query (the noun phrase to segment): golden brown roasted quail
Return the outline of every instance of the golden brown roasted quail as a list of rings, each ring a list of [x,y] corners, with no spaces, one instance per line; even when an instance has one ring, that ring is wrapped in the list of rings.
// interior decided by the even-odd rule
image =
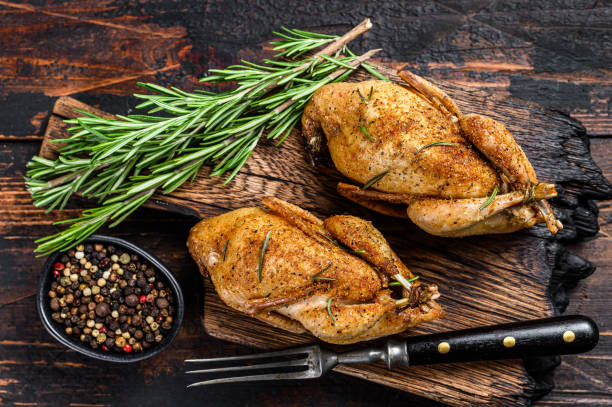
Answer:
[[[409,281],[415,277],[395,254],[379,231],[368,222],[352,216],[333,216],[323,221],[299,207],[274,198],[264,198],[264,204],[270,209],[244,208],[202,221],[192,228],[187,244],[203,275],[208,275],[221,299],[229,306],[275,326],[294,332],[309,332],[327,342],[339,344],[355,343],[401,332],[422,322],[438,319],[443,311],[435,301],[439,296],[437,286],[422,284],[419,280]],[[397,281],[389,286],[390,279]]]
[[[406,82],[406,86],[384,81],[368,81],[357,83],[336,83],[323,86],[314,95],[306,107],[302,119],[303,131],[311,150],[320,151],[323,147],[323,133],[333,162],[340,172],[357,183],[364,184],[379,177],[369,190],[343,183],[338,184],[339,194],[372,209],[392,216],[407,217],[428,233],[441,236],[463,236],[494,233],[509,233],[545,221],[550,231],[555,234],[562,226],[545,200],[556,196],[554,185],[539,182],[530,163],[520,147],[502,124],[488,117],[474,114],[463,115],[453,100],[432,84],[405,70],[399,74]],[[500,192],[489,204],[494,191]]]

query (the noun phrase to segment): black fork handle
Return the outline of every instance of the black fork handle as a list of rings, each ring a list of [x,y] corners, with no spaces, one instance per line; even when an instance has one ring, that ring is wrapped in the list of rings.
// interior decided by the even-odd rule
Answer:
[[[575,315],[557,317],[469,329],[415,337],[406,339],[405,343],[408,356],[407,361],[409,365],[418,365],[485,360],[495,360],[554,355],[582,353],[593,349],[599,340],[599,332],[596,324],[587,317]]]

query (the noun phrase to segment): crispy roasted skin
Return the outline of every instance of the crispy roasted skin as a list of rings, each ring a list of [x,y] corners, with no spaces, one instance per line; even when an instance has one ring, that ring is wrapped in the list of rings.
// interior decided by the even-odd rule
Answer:
[[[539,183],[534,170],[520,147],[503,124],[489,117],[473,114],[463,115],[453,101],[439,89],[422,78],[406,72],[399,73],[407,82],[406,86],[384,81],[328,84],[317,90],[305,108],[302,118],[303,131],[311,151],[321,152],[326,144],[336,168],[358,185],[362,185],[382,173],[387,173],[367,191],[346,183],[338,183],[338,192],[346,198],[386,215],[409,218],[428,233],[441,236],[454,237],[494,233],[509,233],[545,221],[550,231],[555,234],[562,226],[545,200],[557,196],[553,184]],[[480,209],[497,186],[499,194],[494,211]],[[510,193],[519,193],[524,199],[518,198]],[[432,144],[442,142],[450,145]]]
[[[208,275],[221,299],[229,306],[275,326],[294,332],[308,331],[326,342],[344,344],[367,340],[400,332],[419,323],[439,318],[442,314],[441,308],[430,298],[437,293],[437,287],[416,282],[412,288],[419,291],[420,301],[410,308],[398,307],[386,284],[389,274],[398,272],[410,279],[412,274],[393,252],[379,232],[371,240],[368,231],[376,230],[370,224],[358,218],[337,216],[326,220],[332,230],[327,230],[321,221],[297,207],[275,199],[267,199],[266,203],[277,212],[253,208],[244,208],[201,221],[192,228],[187,243],[190,252],[203,275]],[[361,258],[321,237],[319,233],[369,249],[368,255]],[[269,231],[271,235],[264,256],[260,282],[258,275],[258,265],[263,243]],[[327,302],[332,297],[331,309],[335,322],[328,315]],[[334,280],[311,279],[323,269],[327,269],[319,276]],[[228,241],[224,259],[222,253]]]
[[[448,114],[438,109],[421,96],[391,82],[379,81],[367,81],[358,83],[339,83],[327,85],[317,91],[305,109],[303,122],[320,125],[327,138],[327,145],[336,168],[347,177],[361,185],[384,171],[391,170],[382,180],[376,183],[377,190],[393,193],[406,193],[448,198],[464,198],[488,196],[500,181],[493,167],[462,135],[458,124],[452,122]],[[456,147],[440,146],[425,149],[415,155],[420,147],[436,141],[445,141],[455,143]],[[372,88],[372,98],[367,104],[362,101],[358,93],[367,98],[370,92]],[[372,142],[362,133],[361,126],[376,140]]]

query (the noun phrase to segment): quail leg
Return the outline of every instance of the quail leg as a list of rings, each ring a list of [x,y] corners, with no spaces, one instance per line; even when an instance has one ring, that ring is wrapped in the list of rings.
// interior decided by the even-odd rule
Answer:
[[[297,206],[273,197],[265,197],[263,200],[263,204],[271,210],[288,221],[292,224],[317,241],[322,244],[327,245],[332,244],[322,236],[326,236],[326,231],[323,225],[323,221],[318,218],[311,213]]]
[[[516,189],[529,193],[529,188],[545,188],[557,195],[553,184],[539,183],[533,168],[523,151],[503,124],[489,117],[475,114],[469,114],[461,118],[460,122],[463,134],[506,176]],[[536,205],[543,217],[551,233],[556,233],[563,227],[560,221],[556,218],[548,202],[537,200]]]
[[[373,190],[362,191],[358,186],[342,183],[338,183],[337,190],[340,195],[360,205],[385,215],[400,218],[407,218],[405,209],[406,205],[402,201],[401,194],[385,193]]]
[[[439,236],[452,237],[460,237],[479,234],[492,233],[510,233],[537,224],[543,220],[539,212],[533,210],[530,204],[523,204],[524,193],[519,190],[505,194],[499,195],[487,206],[483,207],[488,198],[477,198],[453,200],[429,198],[414,201],[407,207],[407,214],[412,221],[428,233]]]
[[[330,232],[332,236],[340,241],[351,249],[361,257],[374,266],[380,269],[389,277],[393,277],[399,273],[407,279],[413,277],[412,273],[402,262],[391,248],[381,232],[372,225],[372,223],[353,216],[343,215],[337,215],[326,219],[324,222],[326,229]]]
[[[515,187],[515,189],[527,192],[529,188],[539,183],[533,168],[523,151],[503,124],[489,117],[475,114],[463,115],[454,101],[443,91],[428,81],[408,71],[402,71],[398,75],[411,86],[420,92],[438,107],[442,107],[457,119],[464,136],[500,170]],[[562,223],[555,216],[549,204],[545,202],[537,201],[536,206],[551,233],[556,233],[563,228]],[[547,188],[555,190],[553,184],[545,184]]]

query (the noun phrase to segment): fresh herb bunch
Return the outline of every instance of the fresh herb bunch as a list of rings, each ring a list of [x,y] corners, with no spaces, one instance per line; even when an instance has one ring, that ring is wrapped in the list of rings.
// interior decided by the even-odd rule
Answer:
[[[357,57],[345,45],[372,26],[368,18],[359,25],[341,37],[283,28],[283,32],[275,32],[281,39],[271,43],[279,53],[262,64],[247,62],[222,69],[208,70],[212,75],[202,78],[202,82],[217,84],[231,82],[236,84],[233,90],[218,92],[200,91],[186,92],[174,87],[168,88],[149,83],[138,84],[152,93],[134,95],[143,101],[136,108],[147,109],[145,114],[123,116],[118,114],[115,119],[104,118],[82,111],[83,117],[70,120],[70,137],[54,141],[64,143],[55,161],[35,155],[28,164],[26,183],[37,207],[47,207],[48,211],[64,208],[72,194],[99,200],[100,206],[83,211],[80,217],[55,223],[71,225],[59,233],[38,239],[35,251],[40,255],[67,249],[81,242],[107,222],[113,227],[121,222],[157,192],[169,194],[188,180],[193,180],[203,164],[213,164],[210,176],[226,176],[225,183],[229,182],[245,163],[261,137],[277,140],[277,146],[283,142],[299,121],[305,105],[316,90],[327,83],[344,81],[359,65],[378,78],[387,79],[366,62],[378,49]],[[309,56],[304,56],[325,45],[324,49]]]

